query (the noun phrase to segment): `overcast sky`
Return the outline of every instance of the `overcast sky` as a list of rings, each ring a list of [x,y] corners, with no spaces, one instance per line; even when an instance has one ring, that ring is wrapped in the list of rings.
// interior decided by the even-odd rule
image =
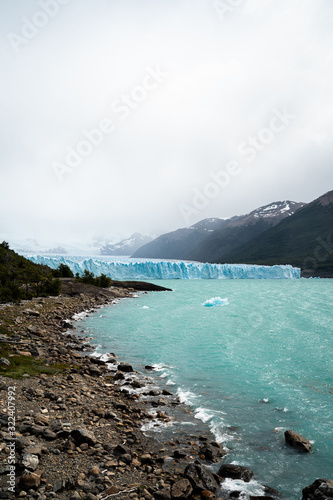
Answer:
[[[147,234],[159,234],[192,224],[205,217],[227,217],[245,213],[273,201],[288,199],[309,202],[332,188],[333,68],[333,0],[0,0],[1,77],[0,84],[1,120],[1,177],[0,196],[1,212],[0,233],[13,236],[46,238],[58,241],[87,241],[99,235],[112,239],[128,236],[135,231]]]

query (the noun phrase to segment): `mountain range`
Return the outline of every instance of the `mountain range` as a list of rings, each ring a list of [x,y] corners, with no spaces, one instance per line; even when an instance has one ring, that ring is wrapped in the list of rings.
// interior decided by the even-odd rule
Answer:
[[[330,191],[298,210],[294,215],[283,220],[278,224],[249,241],[246,245],[242,245],[222,257],[218,262],[233,263],[265,264],[269,265],[278,264],[290,264],[302,268],[303,274],[328,276],[333,274],[333,191]]]
[[[231,217],[230,219],[205,219],[187,228],[183,228],[160,236],[137,250],[132,257],[192,260],[215,263],[243,263],[272,265],[277,264],[291,264],[302,268],[305,274],[314,275],[325,275],[333,273],[333,191],[331,191],[308,204],[292,201],[278,201],[256,209],[245,215]]]
[[[114,244],[109,244],[111,243],[106,244],[100,248],[100,255],[124,256],[128,256],[137,251],[141,247],[149,243],[153,238],[149,236],[145,236],[137,232],[133,234],[128,238],[124,239],[119,242]]]
[[[291,215],[305,204],[288,201],[280,201],[259,208],[246,215],[237,216],[227,219],[205,219],[187,228],[183,228],[160,236],[151,242],[141,247],[132,257],[157,258],[201,261],[210,262],[219,262],[224,255],[275,225],[283,219]]]

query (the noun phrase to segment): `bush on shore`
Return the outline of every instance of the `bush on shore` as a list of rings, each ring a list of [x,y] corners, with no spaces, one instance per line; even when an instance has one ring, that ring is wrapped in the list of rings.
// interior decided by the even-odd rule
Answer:
[[[0,245],[0,303],[4,303],[14,301],[18,301],[22,299],[30,299],[34,297],[40,297],[52,295],[59,295],[61,288],[61,283],[59,279],[53,279],[52,270],[47,266],[34,263],[10,249],[8,243],[4,241]]]

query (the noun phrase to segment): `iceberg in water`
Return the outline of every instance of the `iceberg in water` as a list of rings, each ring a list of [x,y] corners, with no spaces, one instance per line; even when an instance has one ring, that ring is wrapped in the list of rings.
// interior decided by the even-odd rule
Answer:
[[[76,273],[83,274],[84,270],[88,270],[96,275],[104,274],[109,277],[116,280],[194,279],[296,279],[300,278],[300,269],[287,265],[264,266],[260,265],[232,264],[214,264],[185,261],[135,259],[108,257],[84,257],[72,256],[24,255],[33,262],[39,264],[44,264],[55,269],[62,263],[68,265],[74,274]]]
[[[203,304],[203,306],[208,307],[221,306],[228,305],[229,303],[228,298],[214,297],[213,298],[206,300]]]

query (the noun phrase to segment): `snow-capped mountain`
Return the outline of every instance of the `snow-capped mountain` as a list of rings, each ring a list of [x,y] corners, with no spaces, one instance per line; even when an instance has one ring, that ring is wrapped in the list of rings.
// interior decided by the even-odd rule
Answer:
[[[333,255],[332,238],[333,216],[333,191],[330,191],[304,206],[291,216],[285,218],[275,225],[245,244],[234,249],[217,262],[263,264],[267,265],[288,263],[302,268],[305,276],[312,276],[333,277]]]
[[[296,211],[304,206],[304,203],[300,203],[288,200],[283,201],[278,201],[258,208],[254,210],[248,214],[239,216],[232,217],[229,221],[228,226],[242,225],[250,223],[253,223],[255,219],[271,219],[274,225],[276,224],[286,217],[293,215]]]
[[[247,214],[233,217],[227,220],[223,226],[212,233],[200,244],[195,247],[188,253],[187,258],[194,260],[213,262],[223,262],[223,256],[240,246],[245,244],[253,238],[279,223],[283,219],[292,215],[299,209],[304,206],[304,203],[300,203],[288,200],[284,201],[278,201],[258,208]]]
[[[132,254],[136,251],[142,246],[150,242],[153,238],[149,236],[146,236],[136,232],[136,233],[132,234],[129,238],[124,239],[119,242],[112,244],[106,244],[100,248],[100,254],[103,255],[124,256],[128,256]]]
[[[215,262],[224,252],[228,252],[278,223],[284,218],[290,216],[305,204],[289,201],[279,201],[258,208],[248,214],[225,219],[217,218],[206,218],[187,228],[183,228],[160,236],[142,247],[131,257],[178,259],[183,260],[194,260],[206,262]]]

